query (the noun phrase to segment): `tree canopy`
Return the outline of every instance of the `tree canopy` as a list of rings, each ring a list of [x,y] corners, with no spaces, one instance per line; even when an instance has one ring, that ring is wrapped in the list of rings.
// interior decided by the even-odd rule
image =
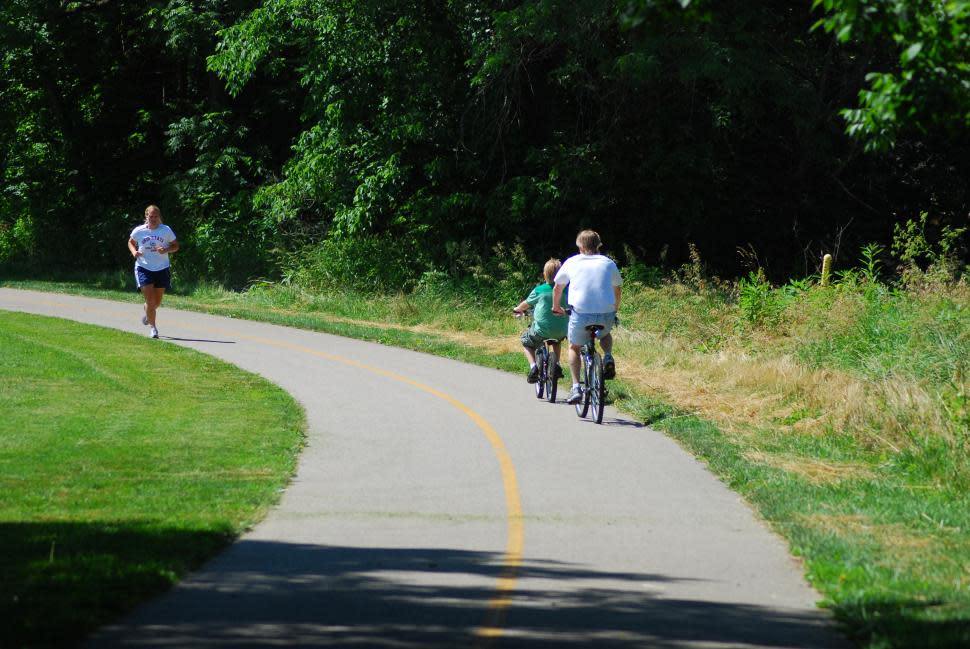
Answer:
[[[691,245],[718,274],[733,275],[755,262],[777,277],[814,271],[823,251],[852,256],[865,242],[890,240],[894,225],[929,212],[929,228],[968,223],[970,95],[970,0],[824,0],[784,3],[753,0],[132,0],[127,2],[8,0],[0,7],[0,182],[0,265],[116,267],[124,262],[124,239],[147,203],[158,203],[186,245],[182,264],[189,271],[236,285],[321,256],[358,274],[379,263],[395,267],[394,282],[412,282],[428,271],[460,274],[496,255],[496,248],[519,243],[533,260],[570,253],[577,228],[594,227],[621,262],[674,266],[686,261]]]

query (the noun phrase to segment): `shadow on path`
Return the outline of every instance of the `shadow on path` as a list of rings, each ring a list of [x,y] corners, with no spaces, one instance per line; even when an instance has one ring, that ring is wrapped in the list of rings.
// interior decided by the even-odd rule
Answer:
[[[603,425],[612,427],[633,428],[646,428],[646,424],[639,421],[619,418],[604,418]]]
[[[408,648],[472,646],[495,592],[495,579],[501,571],[501,556],[489,553],[427,548],[364,548],[303,545],[242,540],[170,594],[96,636],[87,647],[367,647]],[[816,648],[848,646],[832,632],[824,614],[787,612],[760,607],[658,597],[657,586],[681,580],[667,575],[601,572],[558,562],[528,561],[522,566],[503,636],[494,647],[631,647],[679,648],[701,646]]]

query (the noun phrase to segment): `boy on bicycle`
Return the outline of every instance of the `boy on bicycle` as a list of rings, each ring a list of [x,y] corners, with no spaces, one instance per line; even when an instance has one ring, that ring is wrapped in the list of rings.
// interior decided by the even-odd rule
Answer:
[[[524,353],[531,365],[527,377],[528,383],[536,383],[539,372],[536,361],[536,348],[543,346],[546,339],[553,339],[557,341],[553,346],[557,359],[560,358],[561,347],[560,342],[566,337],[568,321],[564,316],[552,314],[553,279],[562,264],[558,259],[551,258],[545,264],[543,270],[544,282],[536,286],[525,300],[516,306],[512,311],[518,315],[523,315],[531,306],[535,308],[532,324],[520,337]],[[555,369],[557,378],[563,375],[558,360]]]
[[[604,355],[604,378],[609,379],[615,377],[615,362],[611,353],[613,342],[611,332],[621,300],[622,279],[615,263],[607,257],[598,253],[602,243],[597,232],[583,229],[577,236],[576,244],[580,252],[565,261],[555,276],[553,294],[553,313],[564,314],[563,304],[567,304],[573,309],[568,322],[569,364],[572,375],[572,388],[566,400],[569,404],[576,404],[582,397],[579,384],[581,347],[590,339],[585,326],[597,324],[603,327],[599,335]],[[568,300],[564,294],[567,283],[569,287]]]

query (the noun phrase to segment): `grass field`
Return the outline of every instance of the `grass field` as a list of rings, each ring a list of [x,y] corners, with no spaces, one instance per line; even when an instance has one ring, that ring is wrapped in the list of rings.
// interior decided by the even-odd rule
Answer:
[[[302,411],[287,393],[264,380],[202,354],[133,335],[59,320],[0,311],[0,540],[0,647],[69,647],[94,628],[170,587],[184,573],[199,566],[266,513],[292,475],[305,430]]]
[[[864,648],[953,648],[970,646],[970,299],[967,282],[920,281],[892,286],[849,274],[829,288],[806,283],[773,288],[756,278],[734,285],[688,277],[653,283],[628,282],[616,337],[620,379],[611,388],[621,408],[678,439],[735,490],[742,494],[805,561],[807,575],[853,639]],[[517,337],[521,323],[509,317],[510,303],[468,297],[476,293],[443,287],[406,294],[372,296],[259,283],[246,292],[228,292],[214,286],[197,286],[171,299],[170,305],[371,339],[524,373]],[[99,287],[85,283],[23,283],[19,286],[131,299],[104,276]]]

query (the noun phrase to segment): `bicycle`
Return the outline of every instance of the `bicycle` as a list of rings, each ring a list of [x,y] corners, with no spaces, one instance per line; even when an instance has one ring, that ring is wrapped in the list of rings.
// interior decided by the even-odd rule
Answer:
[[[602,423],[608,391],[603,374],[603,360],[596,347],[596,342],[599,338],[598,334],[604,327],[598,323],[584,327],[589,334],[589,339],[581,348],[580,354],[582,365],[579,380],[581,399],[573,405],[579,418],[585,418],[591,409],[593,418],[598,425]]]
[[[548,403],[556,403],[558,380],[558,374],[556,370],[558,366],[558,359],[553,347],[559,340],[553,339],[545,339],[542,347],[536,349],[536,360],[539,371],[538,379],[535,385],[536,397],[542,399],[544,395]]]
[[[559,360],[553,346],[559,342],[557,339],[548,338],[543,340],[543,345],[535,350],[535,356],[538,373],[538,379],[534,385],[536,398],[541,399],[545,397],[549,403],[555,403],[556,399],[559,374],[556,370],[558,366]],[[524,313],[512,310],[516,317],[523,317]]]

